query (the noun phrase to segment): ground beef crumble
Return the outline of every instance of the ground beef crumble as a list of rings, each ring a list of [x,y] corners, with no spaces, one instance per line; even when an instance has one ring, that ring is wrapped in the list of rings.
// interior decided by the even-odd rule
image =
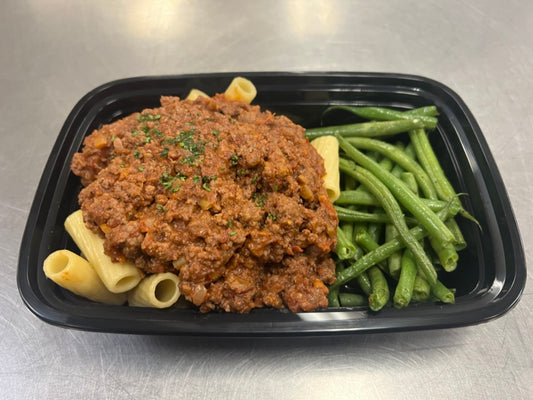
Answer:
[[[304,129],[286,118],[247,104],[226,99],[223,95],[189,101],[173,97],[161,97],[161,107],[145,110],[101,127],[86,138],[81,152],[74,154],[71,167],[84,186],[79,195],[79,201],[87,227],[105,238],[105,252],[116,262],[131,261],[147,273],[171,271],[179,275],[181,293],[202,311],[223,310],[230,312],[247,312],[257,307],[287,308],[293,311],[309,311],[328,306],[326,285],[335,282],[334,263],[330,255],[336,245],[337,216],[323,186],[324,167],[322,159],[304,137]]]

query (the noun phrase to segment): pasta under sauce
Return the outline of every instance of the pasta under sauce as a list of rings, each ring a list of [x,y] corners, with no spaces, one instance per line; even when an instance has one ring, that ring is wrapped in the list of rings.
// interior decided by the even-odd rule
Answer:
[[[79,201],[87,227],[103,237],[105,252],[116,262],[127,260],[148,273],[171,271],[179,275],[181,293],[202,311],[223,310],[230,312],[247,312],[256,307],[288,308],[292,311],[307,311],[328,307],[326,284],[333,284],[335,266],[330,254],[336,247],[337,216],[323,186],[324,167],[322,159],[304,137],[304,129],[283,116],[277,116],[256,106],[229,100],[221,94],[210,98],[200,97],[193,101],[170,97],[161,97],[161,107],[142,111],[102,127],[86,137],[82,151],[72,159],[72,171],[80,177],[84,187],[80,192]]]

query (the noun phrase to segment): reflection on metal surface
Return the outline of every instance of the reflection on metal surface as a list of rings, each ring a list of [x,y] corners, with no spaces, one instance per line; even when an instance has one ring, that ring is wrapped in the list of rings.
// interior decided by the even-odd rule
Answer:
[[[312,6],[307,2],[293,1],[287,2],[287,7],[288,25],[295,36],[302,37],[312,35],[330,35],[336,32],[340,22],[339,14],[339,10],[330,0],[323,0],[312,4]]]
[[[149,1],[137,0],[130,2],[123,12],[127,13],[125,22],[128,34],[140,39],[156,39],[163,40],[173,38],[187,31],[191,28],[192,20],[184,15],[185,11],[182,6],[186,3],[182,1]]]
[[[364,319],[368,318],[366,313],[356,312],[351,312],[344,310],[340,311],[317,312],[305,313],[299,313],[297,314],[302,321],[313,322],[319,322],[344,321],[348,320],[353,321],[360,319]]]

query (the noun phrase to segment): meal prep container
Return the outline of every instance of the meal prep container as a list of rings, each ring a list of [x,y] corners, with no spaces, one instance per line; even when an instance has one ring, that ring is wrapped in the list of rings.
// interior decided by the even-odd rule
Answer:
[[[17,281],[21,297],[30,310],[46,322],[60,326],[91,331],[150,334],[233,336],[261,336],[312,335],[447,328],[481,323],[502,315],[517,304],[525,284],[526,274],[524,254],[514,215],[502,180],[479,126],[465,104],[456,93],[438,82],[418,76],[376,73],[228,73],[170,76],[138,77],[110,82],[95,89],[83,97],[72,110],[60,132],[44,171],[29,215],[20,250]],[[458,218],[468,245],[460,254],[458,266],[455,272],[442,274],[441,279],[448,286],[456,289],[456,303],[444,305],[440,303],[413,304],[401,310],[388,306],[376,314],[364,308],[336,308],[305,313],[292,313],[286,310],[270,309],[257,309],[248,314],[213,313],[203,314],[182,302],[166,310],[97,304],[74,295],[46,278],[42,268],[44,259],[53,251],[65,248],[78,251],[63,227],[65,217],[78,208],[77,197],[81,187],[80,180],[69,171],[71,157],[80,149],[84,137],[100,126],[146,108],[158,107],[160,95],[186,96],[191,88],[197,88],[209,94],[223,92],[233,77],[239,75],[251,79],[259,92],[253,103],[279,114],[283,114],[305,127],[319,127],[321,112],[329,105],[338,104],[391,107],[405,109],[435,104],[440,112],[438,127],[429,136],[445,171],[458,193],[468,193],[461,198],[465,206],[479,221],[480,227],[464,218]],[[339,115],[337,120],[327,120],[330,125],[348,122]]]

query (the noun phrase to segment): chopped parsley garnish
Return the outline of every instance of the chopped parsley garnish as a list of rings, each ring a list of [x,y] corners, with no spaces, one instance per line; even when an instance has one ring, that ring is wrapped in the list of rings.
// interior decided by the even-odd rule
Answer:
[[[136,151],[133,153],[134,157],[134,158],[139,159],[140,155],[140,152],[138,151]]]
[[[168,157],[169,148],[167,147],[166,147],[160,152],[160,156],[163,157]]]
[[[201,157],[205,151],[205,144],[209,142],[205,141],[196,141],[194,136],[197,131],[196,129],[185,131],[181,131],[177,137],[168,138],[163,141],[164,144],[178,145],[182,148],[191,152],[191,155],[183,158],[181,161],[182,164],[197,165],[201,161]]]
[[[163,187],[167,190],[171,188],[173,184],[173,182],[176,178],[172,176],[167,173],[163,173],[160,178],[159,181],[159,183],[163,185]]]
[[[169,210],[165,207],[159,204],[157,206],[156,204],[156,209],[160,210],[165,212]]]
[[[231,236],[233,236],[237,234],[239,232],[235,231],[232,231],[228,234]]]
[[[233,153],[230,158],[230,164],[234,166],[237,165],[238,165],[240,157],[240,156],[235,153]]]
[[[163,136],[162,132],[156,128],[152,128],[149,133],[152,133],[159,138],[162,138]]]
[[[197,166],[203,161],[203,157],[200,157],[194,154],[183,158],[180,162],[182,164],[187,164],[193,166]]]
[[[211,188],[209,187],[209,183],[212,181],[217,179],[217,177],[218,176],[214,175],[209,177],[205,176],[202,176],[201,181],[202,179],[202,185],[203,189],[207,191],[211,191]]]
[[[138,169],[140,172],[144,171],[144,167],[140,165],[139,164]]]
[[[140,114],[137,116],[137,120],[138,122],[149,121],[156,121],[160,119],[161,117],[161,115],[159,114],[155,115],[147,114]]]
[[[269,218],[274,221],[278,218],[274,215],[270,213],[268,213],[267,216],[267,218]]]
[[[174,184],[176,180],[184,181],[188,178],[180,171],[178,171],[177,175],[173,176],[167,173],[163,173],[159,179],[159,183],[163,186],[165,190],[168,190],[173,193],[177,192],[181,187],[181,184],[174,185]]]
[[[257,207],[262,207],[264,204],[264,200],[265,200],[267,196],[265,194],[261,194],[256,192],[252,195],[252,199],[256,200],[255,201],[254,205]]]
[[[176,177],[178,179],[182,181],[182,182],[186,180],[186,178],[187,178],[185,174],[184,174],[180,171],[178,171]]]

